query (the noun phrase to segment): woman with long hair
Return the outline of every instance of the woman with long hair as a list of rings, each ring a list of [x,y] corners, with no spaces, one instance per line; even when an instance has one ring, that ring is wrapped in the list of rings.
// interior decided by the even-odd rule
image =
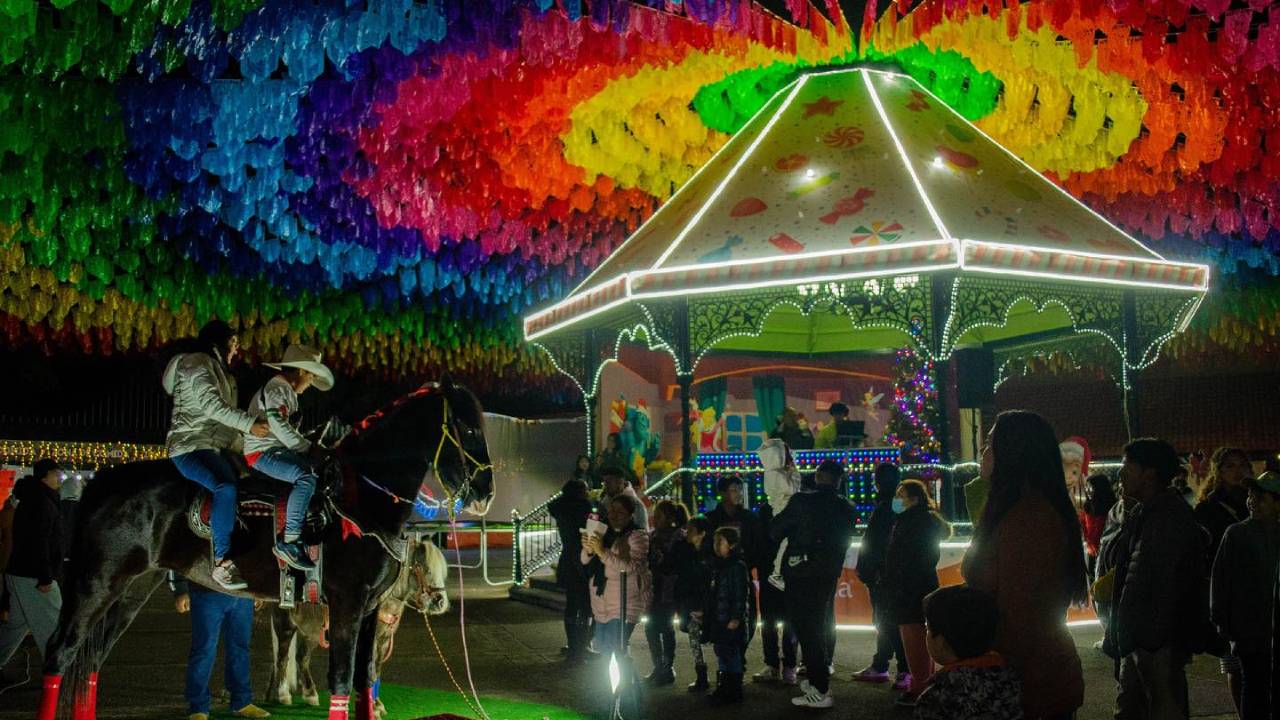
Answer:
[[[1199,501],[1195,508],[1196,521],[1210,534],[1209,559],[1216,559],[1226,531],[1231,525],[1249,519],[1250,513],[1247,504],[1248,489],[1245,481],[1252,477],[1252,467],[1247,455],[1241,448],[1219,447],[1211,456],[1208,476],[1200,491]],[[1227,678],[1227,684],[1238,711],[1241,707],[1243,695],[1243,669],[1240,659],[1234,652],[1220,658],[1221,671]]]
[[[1001,613],[995,648],[1023,678],[1023,707],[1026,720],[1071,718],[1083,703],[1084,684],[1080,659],[1064,622],[1070,605],[1086,603],[1088,595],[1083,539],[1078,514],[1066,487],[1061,453],[1054,430],[1042,416],[1028,411],[1008,411],[998,415],[981,458],[981,475],[989,482],[990,493],[961,568],[967,584],[995,595]]]
[[[1220,447],[1213,454],[1210,461],[1210,470],[1207,480],[1200,490],[1199,501],[1195,508],[1196,519],[1211,535],[1210,558],[1216,557],[1218,547],[1228,526],[1248,518],[1246,479],[1252,478],[1252,467],[1247,454],[1240,448]]]
[[[896,626],[901,638],[909,673],[898,701],[900,705],[914,705],[916,699],[927,686],[933,674],[933,661],[928,648],[923,607],[924,597],[939,587],[937,567],[940,557],[940,544],[951,536],[951,528],[942,517],[923,482],[912,479],[899,483],[892,501],[892,510],[896,516],[885,553],[885,565],[880,591],[884,597],[883,608],[887,624]]]

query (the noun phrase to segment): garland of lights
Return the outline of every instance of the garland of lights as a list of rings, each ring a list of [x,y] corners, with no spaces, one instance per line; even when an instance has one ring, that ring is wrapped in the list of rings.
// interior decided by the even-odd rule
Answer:
[[[96,470],[102,467],[133,462],[163,459],[169,457],[164,446],[132,443],[103,443],[15,440],[0,440],[0,461],[12,465],[29,466],[42,459],[51,459],[74,468]]]

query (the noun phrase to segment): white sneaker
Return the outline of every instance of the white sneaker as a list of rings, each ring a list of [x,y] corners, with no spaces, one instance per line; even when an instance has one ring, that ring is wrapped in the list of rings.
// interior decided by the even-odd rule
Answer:
[[[799,682],[799,689],[802,693],[807,694],[814,692],[813,687],[807,679],[801,679]]]
[[[233,562],[229,561],[225,561],[214,566],[211,573],[212,580],[226,590],[231,591],[247,589],[248,585],[244,580]]]
[[[792,704],[799,707],[818,709],[831,708],[833,705],[833,700],[830,694],[821,693],[811,688],[806,694],[792,699]]]
[[[782,673],[782,681],[785,685],[794,686],[797,684],[797,673],[795,668],[791,667],[792,668],[783,668]]]
[[[785,591],[786,587],[785,580],[781,574],[771,574],[767,579],[768,583],[779,591]]]
[[[777,668],[773,667],[766,667],[752,676],[752,681],[756,683],[776,683],[779,679],[779,672]]]

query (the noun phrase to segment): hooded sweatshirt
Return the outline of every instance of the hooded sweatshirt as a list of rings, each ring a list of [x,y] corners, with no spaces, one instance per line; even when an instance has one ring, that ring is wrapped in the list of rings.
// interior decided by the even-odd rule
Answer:
[[[47,585],[58,579],[61,573],[63,556],[60,503],[59,493],[34,477],[29,477],[18,483],[13,495],[18,502],[15,512],[13,530],[14,547],[7,569],[9,575],[36,579],[38,585]]]

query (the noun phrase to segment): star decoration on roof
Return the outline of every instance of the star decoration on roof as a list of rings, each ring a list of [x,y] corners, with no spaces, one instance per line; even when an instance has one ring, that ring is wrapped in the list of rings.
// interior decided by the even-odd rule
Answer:
[[[833,100],[824,95],[812,102],[804,104],[805,109],[803,117],[806,119],[816,115],[822,115],[831,116],[838,107],[843,104],[844,100]]]

